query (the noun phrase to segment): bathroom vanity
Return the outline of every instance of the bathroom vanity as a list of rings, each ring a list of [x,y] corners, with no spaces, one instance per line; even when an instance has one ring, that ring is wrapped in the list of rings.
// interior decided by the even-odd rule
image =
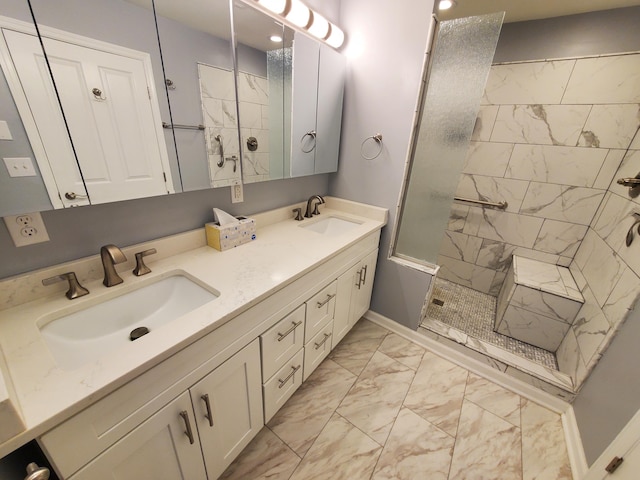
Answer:
[[[100,262],[95,256],[2,281],[3,304],[9,307],[0,313],[0,344],[5,362],[1,364],[8,394],[5,404],[15,406],[25,429],[0,443],[0,457],[36,437],[60,477],[76,479],[102,478],[107,472],[118,472],[120,478],[217,478],[345,335],[368,308],[372,290],[380,231],[387,221],[387,210],[328,197],[319,216],[295,222],[291,210],[300,204],[252,216],[258,224],[257,240],[222,253],[206,246],[204,228],[124,249],[129,263],[117,268],[125,283],[108,289],[102,285]],[[69,363],[53,353],[56,348],[42,333],[46,326],[108,303],[177,277],[210,294],[209,301],[161,325],[134,341],[107,344],[108,333],[88,329],[90,339],[72,338],[74,333],[59,333],[70,344],[87,341],[95,343]],[[73,270],[90,294],[70,302],[64,295],[65,285],[44,288],[40,284],[43,278]],[[155,247],[158,253],[147,260],[152,272],[139,278],[130,273],[135,252]]]

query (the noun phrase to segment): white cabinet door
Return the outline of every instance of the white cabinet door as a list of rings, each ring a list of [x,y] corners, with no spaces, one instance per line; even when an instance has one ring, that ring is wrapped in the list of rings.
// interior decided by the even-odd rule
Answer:
[[[352,298],[355,296],[354,291],[360,279],[361,262],[358,262],[347,271],[337,278],[337,291],[334,317],[333,338],[333,346],[337,345],[344,336],[346,335],[353,325],[350,314]]]
[[[351,304],[351,309],[350,318],[351,326],[356,323],[369,308],[373,287],[373,283],[377,261],[378,250],[377,249],[368,255],[361,261],[358,276],[356,279],[354,287],[355,288]]]
[[[260,430],[264,424],[263,419],[259,340],[255,339],[252,343],[236,354],[191,388],[190,392],[201,442],[208,478],[213,479],[218,478],[226,468]]]
[[[338,171],[338,161],[340,142],[344,87],[346,71],[346,58],[338,52],[323,44],[320,48],[318,90],[318,97],[316,121],[317,142],[315,152],[314,170],[315,174],[334,172]]]
[[[293,54],[292,104],[291,163],[291,177],[310,175],[315,173],[316,123],[317,95],[319,60],[319,43],[303,34],[296,32],[294,41]]]
[[[189,393],[185,392],[163,408],[71,477],[72,480],[99,480],[106,479],[128,480],[153,479],[190,480],[205,479],[206,475],[191,403]],[[186,434],[190,430],[191,437]]]

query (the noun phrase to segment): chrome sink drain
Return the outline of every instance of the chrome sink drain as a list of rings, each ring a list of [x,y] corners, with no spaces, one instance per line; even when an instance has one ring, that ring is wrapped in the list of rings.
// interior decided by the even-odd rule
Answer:
[[[131,341],[137,340],[139,338],[149,333],[150,330],[146,327],[142,326],[143,327],[138,327],[131,331],[129,337]]]

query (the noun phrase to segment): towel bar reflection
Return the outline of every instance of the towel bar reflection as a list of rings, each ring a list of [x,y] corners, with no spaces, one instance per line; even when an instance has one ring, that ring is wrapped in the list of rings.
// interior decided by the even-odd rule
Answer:
[[[378,157],[381,153],[383,149],[382,134],[380,133],[376,133],[378,134],[367,137],[362,143],[361,146],[361,156],[366,160],[373,160]],[[368,156],[364,154],[364,146],[368,140],[374,140],[378,146],[378,150],[373,156]]]
[[[491,202],[473,199],[469,199],[460,197],[454,197],[454,200],[457,201],[472,203],[477,204],[484,206],[493,207],[504,210],[508,207],[508,203],[506,201],[498,202]]]
[[[162,127],[166,129],[172,128],[179,129],[201,130],[205,130],[205,126],[201,124],[199,125],[191,125],[173,124],[173,125],[166,122],[162,122]]]

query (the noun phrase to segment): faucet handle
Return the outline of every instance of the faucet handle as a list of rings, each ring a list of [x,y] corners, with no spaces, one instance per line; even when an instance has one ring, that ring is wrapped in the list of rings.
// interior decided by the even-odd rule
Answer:
[[[312,213],[312,215],[319,215],[320,213],[319,209],[318,208],[321,203],[325,203],[323,202],[317,201],[319,202],[315,202],[315,207]]]
[[[141,276],[150,273],[151,269],[144,263],[143,257],[157,253],[157,250],[154,248],[142,251],[135,254],[136,262],[136,266],[134,270],[133,269],[133,274],[137,276]]]
[[[304,220],[304,216],[303,218],[301,211],[301,208],[299,207],[300,208],[295,208],[291,211],[296,214],[295,215],[294,219],[297,221],[301,221]]]
[[[71,300],[91,293],[79,283],[76,276],[75,272],[68,272],[62,274],[47,278],[42,280],[42,283],[45,287],[61,281],[68,281],[69,289],[66,293],[67,298]]]

